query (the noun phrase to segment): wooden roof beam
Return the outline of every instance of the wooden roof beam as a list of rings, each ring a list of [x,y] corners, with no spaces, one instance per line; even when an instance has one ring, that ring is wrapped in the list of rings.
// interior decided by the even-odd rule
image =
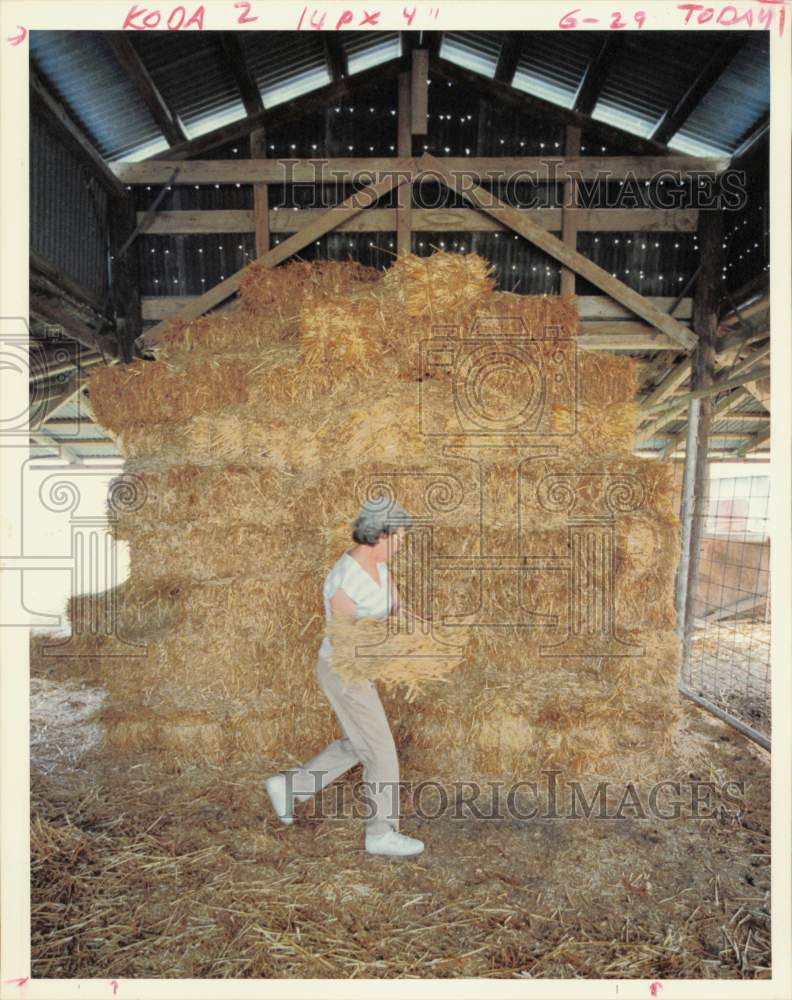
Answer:
[[[249,69],[241,43],[235,32],[220,32],[220,45],[225,56],[229,68],[233,76],[247,114],[252,115],[264,111],[263,100],[258,86]]]
[[[685,123],[702,99],[714,85],[746,42],[746,36],[740,33],[726,38],[704,65],[688,89],[673,108],[666,112],[650,135],[652,139],[666,144]]]
[[[723,398],[714,405],[711,421],[713,426],[731,420],[744,419],[742,414],[733,414],[729,412],[737,405],[749,398],[749,394],[744,387],[740,387],[734,392]],[[684,444],[687,438],[687,425],[682,430],[672,436],[668,444],[663,448],[661,455],[665,458],[671,457],[680,445]],[[761,419],[765,420],[769,419],[769,415],[762,415],[750,414],[751,417],[757,416]],[[735,431],[735,436],[739,436]]]
[[[524,45],[524,33],[517,31],[505,32],[499,55],[494,77],[496,81],[509,85],[512,83]]]
[[[736,451],[736,456],[742,458],[746,457],[749,453],[769,443],[771,438],[771,432],[769,428],[767,430],[754,436],[740,448]]]
[[[573,103],[573,110],[582,114],[590,115],[594,108],[600,95],[604,82],[614,63],[623,49],[624,36],[612,33],[606,36],[597,53],[586,68]]]
[[[347,55],[340,35],[332,31],[322,32],[324,53],[328,72],[333,82],[337,82],[347,77],[349,73]]]
[[[666,412],[673,412],[691,400],[716,395],[725,389],[744,386],[748,382],[764,378],[770,374],[769,366],[756,367],[757,362],[767,356],[761,352],[756,352],[756,356],[752,356],[735,369],[733,373],[725,372],[721,374],[727,376],[716,379],[712,384],[686,392],[670,401],[658,403],[651,407],[651,411],[659,416]]]
[[[408,164],[398,156],[371,157],[289,158],[288,176],[279,160],[239,159],[182,161],[165,159],[117,162],[113,164],[113,171],[120,182],[127,184],[189,185],[215,183],[273,184],[321,182],[323,170],[328,183],[353,183],[372,174],[404,169]],[[719,174],[729,162],[723,159],[676,156],[592,156],[572,157],[571,156],[438,157],[446,168],[465,177],[488,183],[506,180],[515,173],[530,173],[536,182],[559,183],[602,178],[642,180],[649,179],[659,171],[673,171],[685,179],[702,172]],[[581,218],[592,212],[608,212],[614,220],[619,212],[626,224],[631,216],[641,218],[637,213],[653,213],[657,219],[676,213],[677,218],[698,219],[698,209],[578,209]]]
[[[741,162],[759,141],[769,136],[770,120],[770,114],[768,110],[746,133],[739,146],[732,154],[732,167],[739,168]]]
[[[70,465],[83,465],[83,458],[77,452],[64,441],[61,441],[48,434],[41,432],[30,432],[30,440],[35,444],[55,448],[59,453],[59,457],[66,459]],[[107,443],[113,444],[112,439],[107,439]]]
[[[109,31],[102,34],[112,49],[120,65],[139,93],[160,130],[171,146],[188,140],[187,136],[177,116],[166,102],[134,47],[127,33],[118,31]]]

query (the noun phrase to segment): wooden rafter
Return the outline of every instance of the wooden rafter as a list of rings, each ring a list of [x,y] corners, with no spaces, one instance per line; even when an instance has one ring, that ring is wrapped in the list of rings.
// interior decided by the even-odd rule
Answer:
[[[477,208],[496,218],[561,263],[574,271],[624,305],[640,318],[678,342],[686,350],[691,350],[697,339],[690,329],[666,313],[662,313],[645,298],[586,257],[574,250],[480,186],[459,183],[455,176],[435,157],[425,154],[418,161],[418,170],[426,170],[438,177],[450,188],[456,191]]]
[[[685,123],[701,100],[718,80],[745,43],[747,36],[738,33],[726,38],[719,46],[708,61],[704,65],[688,89],[675,106],[664,114],[652,133],[651,138],[657,142],[667,143]]]
[[[577,296],[577,302],[582,334],[589,335],[601,334],[621,330],[627,340],[641,332],[655,337],[650,326],[628,320],[631,312],[606,296]],[[177,315],[183,306],[197,297],[195,296],[153,296],[142,299],[144,319],[151,321],[157,321]],[[675,314],[679,318],[690,318],[692,311],[692,300],[688,298],[684,300]],[[662,297],[649,299],[657,308],[667,311],[670,304],[669,299]],[[670,343],[670,339],[661,334],[655,334],[665,342]],[[503,292],[505,297],[515,293]]]
[[[166,102],[126,32],[109,31],[102,34],[112,49],[119,63],[137,90],[169,145],[173,145],[187,141],[187,136],[177,116]]]
[[[764,378],[770,375],[770,366],[763,366],[747,372],[735,375],[729,374],[728,377],[717,379],[711,384],[700,388],[694,389],[677,397],[671,402],[655,404],[654,408],[648,412],[657,412],[663,408],[671,412],[693,399],[702,399],[716,395],[726,389],[744,385],[751,380]]]
[[[65,356],[59,351],[57,355],[58,360],[53,360],[54,355],[50,352],[44,352],[42,357],[37,357],[36,370],[32,371],[29,377],[29,384],[51,381],[59,376],[70,374],[77,370],[84,369],[99,364],[107,364],[106,357],[100,353],[87,351],[80,352],[78,349],[69,356]]]
[[[754,381],[746,382],[745,387],[752,397],[761,405],[769,411],[771,407],[769,374],[767,377],[758,378]]]
[[[48,421],[52,417],[62,409],[84,390],[87,377],[85,373],[77,371],[64,383],[59,386],[57,392],[50,392],[47,388],[43,391],[40,402],[31,400],[31,420],[35,417],[35,426],[31,423],[31,430],[37,431],[44,427]]]
[[[219,42],[226,59],[228,67],[233,76],[241,97],[247,115],[254,115],[264,110],[263,102],[259,88],[249,69],[241,42],[235,32],[219,32]]]
[[[293,124],[298,118],[320,111],[324,111],[328,104],[335,103],[366,88],[392,78],[408,68],[407,59],[399,57],[352,75],[340,81],[334,82],[276,106],[219,127],[193,139],[175,146],[161,154],[156,154],[145,161],[149,163],[165,159],[181,160],[199,156],[212,149],[249,135],[254,129]]]
[[[66,458],[71,465],[79,465],[83,464],[83,457],[79,455],[76,451],[65,442],[59,440],[44,432],[31,432],[30,439],[36,444],[54,448],[60,453],[58,457]],[[108,444],[112,442],[108,438]]]
[[[29,254],[30,266],[31,271],[37,273],[61,289],[78,302],[92,309],[101,315],[104,305],[100,297],[92,291],[86,288],[70,276],[66,274],[45,257],[31,249]]]
[[[494,76],[494,80],[511,86],[522,52],[525,37],[522,31],[509,31],[504,34]]]
[[[340,35],[332,31],[323,31],[322,38],[325,60],[328,72],[332,81],[337,82],[346,78],[349,74],[347,54]]]
[[[686,395],[680,395],[670,398],[676,390],[688,380],[692,371],[691,359],[687,356],[672,367],[654,390],[642,401],[640,409],[644,417],[649,417],[649,423],[638,432],[638,441],[645,441],[653,437],[655,432],[680,418],[690,397]],[[746,345],[746,339],[739,334],[733,334],[721,341],[716,349],[715,360],[716,368],[731,365],[735,358],[735,352]],[[720,378],[737,378],[763,360],[769,352],[769,345],[765,345],[747,359],[734,367],[724,369]],[[751,382],[740,382],[746,395],[751,394]],[[667,398],[667,408],[657,412]],[[732,405],[741,398],[732,396]]]
[[[599,351],[611,351],[615,350],[636,352],[641,351],[679,351],[679,344],[666,334],[655,331],[647,325],[639,322],[622,322],[613,324],[599,323],[581,323],[576,343],[578,348]]]
[[[596,104],[607,76],[623,48],[624,35],[609,33],[605,38],[597,52],[588,65],[578,88],[573,105],[573,110],[589,116]]]
[[[714,405],[712,415],[712,426],[730,419],[744,419],[742,414],[729,415],[734,407],[750,397],[744,387],[739,387],[736,392],[732,393],[720,400]],[[670,442],[663,448],[662,457],[669,457],[686,441],[687,433],[687,426],[672,436]],[[764,420],[769,418],[764,415],[749,414],[750,418],[756,416]]]
[[[377,183],[355,192],[339,204],[328,209],[311,225],[307,226],[260,257],[256,261],[232,275],[202,295],[185,304],[184,309],[180,311],[179,318],[187,320],[196,318],[226,300],[236,292],[244,274],[253,266],[274,267],[337,226],[341,222],[363,210],[378,200],[384,193],[412,179],[412,172],[398,175],[388,175]],[[164,324],[160,323],[139,337],[138,341],[142,349],[155,347],[162,332]]]
[[[736,455],[739,457],[745,457],[751,452],[769,443],[771,438],[771,432],[769,428],[767,430],[754,436],[745,444],[737,450]]]

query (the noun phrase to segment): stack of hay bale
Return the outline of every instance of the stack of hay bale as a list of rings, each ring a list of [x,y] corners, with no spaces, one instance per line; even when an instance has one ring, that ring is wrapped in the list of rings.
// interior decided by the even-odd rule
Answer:
[[[428,258],[400,256],[385,273],[350,263],[292,263],[273,269],[248,268],[237,310],[169,324],[155,360],[92,371],[89,387],[93,411],[127,458],[124,475],[145,502],[115,516],[114,532],[130,544],[131,577],[117,592],[119,634],[147,642],[147,656],[108,658],[105,723],[110,744],[175,753],[184,761],[255,753],[281,767],[305,759],[339,734],[312,672],[324,628],[321,588],[326,571],[352,542],[348,531],[363,499],[390,490],[416,518],[415,537],[431,538],[429,549],[416,545],[430,589],[416,583],[415,560],[401,559],[393,567],[405,605],[420,606],[433,619],[433,636],[458,651],[453,671],[408,703],[397,686],[383,691],[407,778],[509,778],[549,765],[578,774],[617,775],[628,761],[660,759],[675,739],[678,655],[672,606],[678,517],[672,503],[672,466],[634,458],[636,362],[574,351],[577,317],[574,299],[496,293],[491,268],[481,257],[439,252]],[[463,340],[483,340],[485,374],[460,370]],[[471,412],[502,414],[502,424],[470,428]],[[524,400],[539,401],[526,418]]]

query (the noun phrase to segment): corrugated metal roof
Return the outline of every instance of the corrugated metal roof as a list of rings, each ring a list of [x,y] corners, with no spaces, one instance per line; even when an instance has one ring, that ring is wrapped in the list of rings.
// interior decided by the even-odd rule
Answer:
[[[490,77],[494,76],[502,43],[503,32],[444,32],[441,39],[440,56],[471,70]]]
[[[513,82],[515,87],[566,107],[572,106],[586,68],[602,44],[600,33],[588,32],[546,32],[524,33],[525,41]]]
[[[81,126],[102,155],[109,160],[123,158],[144,150],[150,155],[168,146],[134,84],[122,70],[102,33],[90,31],[46,31],[32,30],[29,37],[32,62],[52,91],[62,102]]]
[[[249,71],[259,87],[266,108],[291,99],[302,93],[327,85],[330,81],[320,32],[300,32],[277,31],[273,32],[241,32],[240,39]]]
[[[402,53],[401,36],[400,32],[375,32],[354,31],[341,33],[340,37],[347,56],[348,73],[353,74],[362,71],[385,61],[399,57]]]
[[[31,53],[42,74],[108,159],[141,158],[167,147],[134,85],[124,76],[101,32],[31,32]],[[619,54],[607,74],[593,116],[644,137],[684,93],[705,61],[723,40],[723,32],[667,32],[625,33]],[[166,101],[182,120],[189,136],[195,136],[228,121],[244,117],[244,109],[230,68],[214,32],[146,31],[129,36]],[[682,150],[698,153],[732,150],[769,107],[768,39],[766,32],[749,32],[746,45],[671,142]],[[268,107],[330,83],[321,32],[249,31],[238,34],[249,69]],[[565,106],[571,106],[586,69],[608,32],[522,32],[523,46],[512,86]],[[440,40],[442,57],[492,78],[506,32],[444,32]],[[401,54],[400,33],[352,31],[339,33],[352,74]]]
[[[669,144],[685,152],[697,153],[702,150],[734,151],[746,135],[769,109],[769,38],[767,32],[751,32],[746,43],[724,73],[699,103],[683,127]]]
[[[234,77],[216,32],[170,32],[148,31],[134,34],[130,39],[169,108],[180,117],[188,137],[192,138],[223,124],[247,116]]]
[[[666,111],[674,107],[694,81],[701,68],[723,40],[722,33],[692,33],[658,31],[642,34],[634,32],[623,36],[618,54],[605,79],[592,117],[629,130],[643,136],[649,136]]]

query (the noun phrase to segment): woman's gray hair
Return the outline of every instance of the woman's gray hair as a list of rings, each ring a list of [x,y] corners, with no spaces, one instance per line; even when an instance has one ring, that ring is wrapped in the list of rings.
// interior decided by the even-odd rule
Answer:
[[[389,535],[396,532],[400,528],[410,527],[413,522],[411,515],[395,500],[382,498],[365,501],[353,525],[352,534],[353,540],[359,544],[375,545],[382,533]]]

